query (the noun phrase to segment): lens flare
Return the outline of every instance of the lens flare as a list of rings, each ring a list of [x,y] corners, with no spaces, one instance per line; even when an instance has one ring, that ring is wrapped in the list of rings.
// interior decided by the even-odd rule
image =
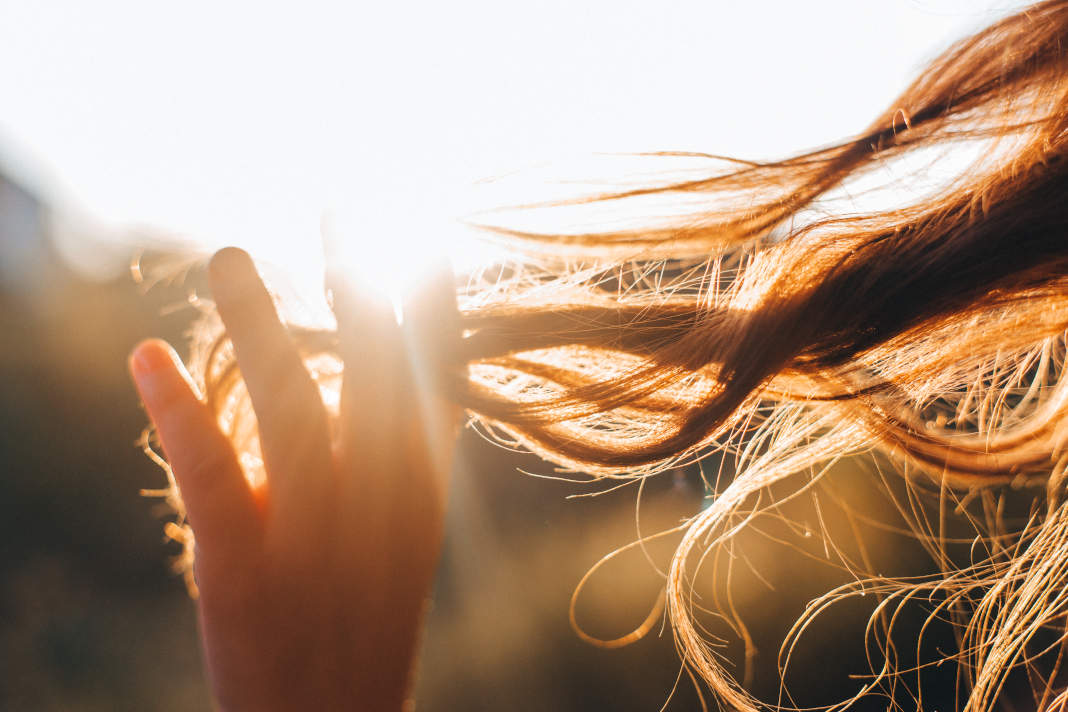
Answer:
[[[373,204],[367,202],[336,204],[324,212],[322,222],[324,265],[327,272],[352,281],[356,288],[386,294],[392,302],[399,322],[403,320],[401,304],[413,289],[447,264],[456,275],[464,275],[502,259],[503,251],[477,236],[472,229],[464,225],[454,211],[427,199],[404,204],[385,198]]]

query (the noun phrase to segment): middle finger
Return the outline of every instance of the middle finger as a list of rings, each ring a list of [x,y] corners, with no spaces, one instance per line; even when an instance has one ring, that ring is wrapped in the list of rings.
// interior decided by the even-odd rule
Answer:
[[[218,310],[233,344],[237,360],[255,411],[273,511],[290,513],[307,518],[315,516],[322,498],[328,495],[333,468],[329,427],[318,388],[305,366],[299,352],[279,318],[272,299],[263,284],[249,255],[238,248],[226,248],[213,255],[209,270],[210,282]]]

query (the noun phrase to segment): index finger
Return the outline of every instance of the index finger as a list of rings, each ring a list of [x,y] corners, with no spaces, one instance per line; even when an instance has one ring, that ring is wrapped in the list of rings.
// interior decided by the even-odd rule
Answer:
[[[195,388],[173,350],[165,342],[150,340],[139,345],[131,355],[129,364],[132,377],[160,439],[183,500],[187,516],[197,539],[198,566],[226,566],[253,551],[258,540],[260,524],[258,506],[229,440],[219,427],[213,413],[199,398]]]

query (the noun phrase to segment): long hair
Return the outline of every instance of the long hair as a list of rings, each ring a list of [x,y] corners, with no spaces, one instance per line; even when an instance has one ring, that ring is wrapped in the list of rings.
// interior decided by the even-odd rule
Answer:
[[[820,477],[826,463],[847,455],[876,452],[905,472],[924,472],[944,493],[1031,485],[1046,502],[1023,527],[986,538],[986,554],[964,567],[946,565],[936,578],[904,582],[878,576],[829,595],[841,597],[859,589],[879,591],[883,615],[919,591],[941,595],[941,611],[959,622],[957,661],[963,672],[967,711],[994,707],[1011,670],[1029,659],[1029,644],[1052,629],[1059,643],[1068,639],[1068,512],[1062,498],[1068,461],[1068,382],[1064,381],[1068,294],[1068,1],[1049,0],[1000,21],[944,51],[864,132],[840,143],[779,161],[755,162],[709,156],[706,176],[579,199],[608,206],[653,195],[702,200],[703,211],[684,220],[601,232],[550,234],[495,227],[486,229],[524,248],[531,259],[493,281],[473,282],[460,292],[464,334],[462,350],[452,367],[452,396],[482,428],[570,470],[601,478],[641,478],[716,454],[733,458],[734,479],[686,524],[665,581],[666,610],[683,661],[727,710],[764,709],[729,673],[694,616],[692,572],[701,558],[729,541],[769,501],[768,490],[797,492]],[[238,443],[254,440],[254,425],[224,335],[205,329],[191,364]],[[918,183],[928,166],[952,156],[956,173],[905,205],[848,213],[828,211],[827,200],[876,177],[892,162]],[[294,329],[325,385],[338,376],[331,335]],[[1041,709],[1060,701],[1052,673],[1035,691]],[[879,688],[895,671],[879,665],[857,697]]]

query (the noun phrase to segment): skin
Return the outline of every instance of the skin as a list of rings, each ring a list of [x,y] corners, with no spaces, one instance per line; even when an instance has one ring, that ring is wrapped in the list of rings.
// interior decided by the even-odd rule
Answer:
[[[196,542],[195,575],[200,593],[197,601],[206,669],[212,690],[221,710],[400,710],[410,707],[409,692],[424,610],[440,550],[446,485],[458,412],[439,395],[450,354],[460,335],[450,276],[445,271],[428,280],[404,302],[404,327],[398,327],[391,302],[335,283],[334,306],[339,322],[340,348],[345,367],[338,423],[331,424],[320,397],[247,253],[228,247],[212,257],[209,273],[213,297],[231,340],[257,417],[267,482],[256,489],[248,484],[233,448],[171,347],[156,339],[139,344],[130,357],[131,374],[158,434],[180,489]],[[418,354],[420,366],[413,370],[409,354]]]

